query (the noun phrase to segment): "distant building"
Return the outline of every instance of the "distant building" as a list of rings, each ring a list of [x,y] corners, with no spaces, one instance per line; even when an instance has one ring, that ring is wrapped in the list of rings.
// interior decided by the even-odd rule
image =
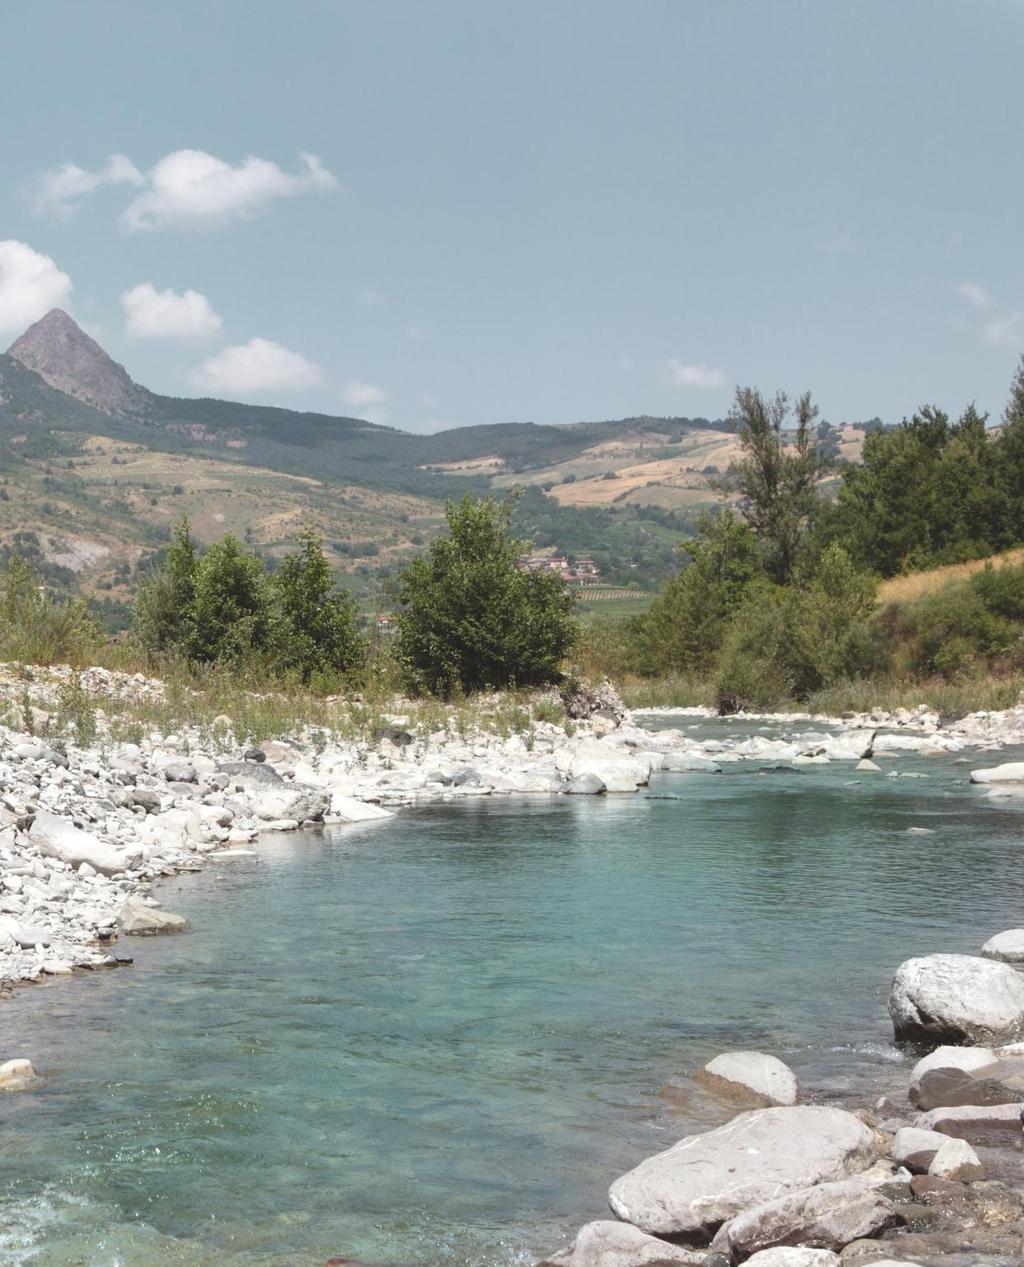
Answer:
[[[518,564],[520,570],[553,572],[562,576],[567,580],[582,582],[592,582],[600,579],[600,573],[593,559],[587,558],[576,559],[572,563],[565,556],[556,554],[552,555],[534,554],[519,559]]]

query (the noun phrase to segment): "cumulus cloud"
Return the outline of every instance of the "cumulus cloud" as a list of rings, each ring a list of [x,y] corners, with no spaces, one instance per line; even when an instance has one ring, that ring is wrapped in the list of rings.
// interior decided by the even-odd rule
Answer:
[[[675,358],[671,358],[665,365],[665,371],[668,382],[672,386],[710,390],[719,389],[725,386],[726,380],[725,372],[721,368],[700,364],[684,364]]]
[[[199,149],[182,149],[165,155],[144,173],[124,155],[112,155],[101,169],[90,170],[71,163],[43,172],[30,185],[36,209],[68,219],[88,196],[107,185],[127,185],[139,190],[120,216],[120,225],[129,231],[147,231],[170,227],[213,227],[258,214],[275,200],[337,189],[339,183],[315,155],[300,153],[298,170],[290,174],[270,160],[251,155],[234,165]]]
[[[0,244],[0,334],[20,334],[26,326],[37,320],[53,307],[68,306],[73,285],[68,275],[61,271],[51,258],[34,250],[24,242],[4,239]]]
[[[976,283],[967,281],[957,286],[957,291],[968,303],[979,309],[988,307],[991,303],[991,297],[986,288]]]
[[[290,350],[275,342],[257,337],[242,345],[229,346],[206,359],[191,372],[190,380],[195,387],[214,392],[228,392],[246,395],[273,390],[301,390],[315,386],[322,381],[322,372],[319,366],[299,353]]]
[[[145,184],[145,178],[135,165],[124,155],[115,154],[109,157],[104,167],[91,171],[70,162],[42,172],[31,182],[30,189],[35,210],[52,214],[62,219],[70,218],[85,198],[104,186],[128,185],[138,187]]]
[[[200,150],[183,149],[167,155],[156,163],[146,175],[146,187],[129,205],[119,218],[122,226],[130,231],[146,231],[169,227],[212,227],[257,214],[277,199],[336,189],[339,183],[314,155],[302,153],[300,169],[296,174],[288,174],[273,162],[253,156],[233,165]]]
[[[206,296],[194,290],[189,289],[180,294],[171,289],[159,290],[151,283],[144,282],[123,293],[120,299],[126,315],[125,334],[130,337],[144,339],[189,339],[210,337],[220,333],[223,319],[215,312]]]
[[[371,383],[353,379],[347,382],[342,391],[342,397],[344,404],[357,412],[357,416],[371,422],[382,423],[387,419],[387,393],[380,387]]]

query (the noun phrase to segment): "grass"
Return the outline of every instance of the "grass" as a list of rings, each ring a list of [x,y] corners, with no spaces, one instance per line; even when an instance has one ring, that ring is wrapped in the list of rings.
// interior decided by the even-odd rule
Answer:
[[[881,583],[877,592],[877,598],[880,605],[909,603],[934,593],[953,583],[965,580],[990,564],[997,567],[1007,564],[1019,564],[1024,562],[1024,548],[1016,548],[995,556],[942,567],[927,571],[894,577]]]

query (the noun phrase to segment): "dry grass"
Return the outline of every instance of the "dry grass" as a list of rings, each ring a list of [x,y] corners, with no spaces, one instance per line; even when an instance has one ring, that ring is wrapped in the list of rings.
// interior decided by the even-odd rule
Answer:
[[[880,584],[877,595],[878,602],[883,605],[911,602],[941,590],[951,583],[965,580],[989,564],[997,567],[1007,564],[1019,564],[1024,562],[1024,548],[1017,548],[991,557],[942,567],[929,571],[894,577]]]

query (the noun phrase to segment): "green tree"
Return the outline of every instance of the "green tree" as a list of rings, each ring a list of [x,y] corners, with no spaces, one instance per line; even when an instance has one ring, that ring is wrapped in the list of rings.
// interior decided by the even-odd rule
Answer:
[[[449,534],[433,543],[427,556],[412,562],[398,576],[397,653],[417,682],[441,693],[541,684],[557,679],[561,663],[578,637],[573,596],[560,576],[549,572],[527,572],[517,565],[526,545],[510,535],[512,503],[466,497],[445,507]]]
[[[271,582],[279,617],[279,657],[283,667],[298,670],[306,682],[315,673],[350,673],[363,662],[365,648],[357,625],[357,602],[346,593],[336,592],[330,567],[323,552],[322,541],[315,532],[307,530],[299,535],[297,549],[285,557]]]
[[[760,541],[769,577],[782,585],[789,580],[799,560],[801,545],[820,502],[814,485],[830,464],[818,445],[815,424],[818,412],[809,392],[798,397],[794,410],[795,428],[787,434],[783,428],[790,414],[788,397],[781,391],[768,401],[758,390],[738,387],[731,418],[736,425],[745,456],[722,481],[724,489],[741,494],[740,511]]]
[[[727,626],[755,583],[766,580],[754,532],[733,511],[703,515],[698,523],[699,539],[687,548],[689,563],[667,583],[647,613],[635,619],[634,626],[638,665],[642,672],[655,673],[669,669],[702,672],[710,670],[717,658]]]
[[[102,642],[102,634],[89,615],[87,604],[80,598],[58,599],[49,595],[30,565],[16,550],[12,550],[0,586],[0,654],[7,660],[31,664],[69,663],[79,665],[89,660]]]
[[[150,653],[162,653],[174,650],[185,652],[192,640],[195,580],[198,563],[198,554],[188,519],[184,516],[173,530],[172,540],[162,567],[142,581],[134,607],[133,618],[134,634],[141,646]]]
[[[255,653],[265,653],[271,649],[275,632],[269,593],[261,560],[253,554],[245,552],[237,538],[229,534],[201,555],[195,570],[194,593],[187,650],[188,658],[198,662],[224,661],[245,658]]]

